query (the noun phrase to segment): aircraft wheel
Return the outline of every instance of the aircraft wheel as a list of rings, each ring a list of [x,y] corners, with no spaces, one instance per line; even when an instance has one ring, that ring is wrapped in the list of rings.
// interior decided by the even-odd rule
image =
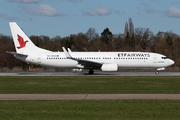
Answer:
[[[89,74],[94,74],[94,73],[93,69],[90,69],[89,72]]]
[[[154,73],[157,75],[160,73],[157,71]]]

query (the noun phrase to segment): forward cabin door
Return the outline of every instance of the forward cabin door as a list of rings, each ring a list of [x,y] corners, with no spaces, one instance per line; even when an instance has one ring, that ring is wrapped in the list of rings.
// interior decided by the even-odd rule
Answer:
[[[153,57],[153,63],[157,63],[157,56],[155,54]]]

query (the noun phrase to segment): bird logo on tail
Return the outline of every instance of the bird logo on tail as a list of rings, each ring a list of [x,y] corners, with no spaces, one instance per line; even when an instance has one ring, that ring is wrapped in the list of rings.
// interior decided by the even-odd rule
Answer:
[[[24,40],[20,35],[16,35],[18,36],[18,41],[20,45],[21,46],[17,47],[19,49],[24,48],[22,47],[26,47],[25,46],[28,41],[24,41]]]

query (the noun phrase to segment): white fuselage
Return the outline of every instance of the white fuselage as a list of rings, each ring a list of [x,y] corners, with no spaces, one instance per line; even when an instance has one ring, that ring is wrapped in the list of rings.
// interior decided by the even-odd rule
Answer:
[[[141,52],[72,52],[70,53],[73,58],[79,59],[87,61],[91,61],[103,64],[116,64],[118,65],[118,69],[137,69],[160,68],[164,68],[174,64],[174,61],[170,59],[163,55],[157,53]],[[28,55],[27,57],[21,56],[16,56],[16,58],[26,62],[34,64],[48,67],[65,68],[85,68],[79,64],[78,63],[77,61],[71,59],[67,59],[67,58],[64,53],[65,52],[42,52],[40,53],[28,53]]]
[[[146,69],[150,68],[150,69],[154,68],[158,70],[162,70],[166,67],[170,66],[174,64],[173,60],[169,59],[165,56],[157,53],[139,52],[71,52],[70,48],[68,51],[63,47],[62,46],[63,52],[54,52],[40,48],[34,45],[34,44],[29,38],[15,22],[11,22],[9,23],[16,51],[16,52],[11,51],[11,52],[7,51],[7,53],[14,55],[16,58],[25,62],[42,66],[50,67],[63,68],[76,68],[89,69],[89,74],[94,74],[93,69],[98,69],[104,71],[118,71],[118,69]]]

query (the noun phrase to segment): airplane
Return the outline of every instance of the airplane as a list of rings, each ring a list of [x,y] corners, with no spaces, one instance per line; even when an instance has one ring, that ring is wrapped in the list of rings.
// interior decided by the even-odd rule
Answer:
[[[63,47],[62,46],[63,52],[55,52],[37,47],[34,44],[23,31],[17,24],[16,22],[11,22],[9,23],[16,51],[17,52],[11,51],[12,52],[7,51],[7,53],[14,55],[15,58],[19,60],[23,61],[27,63],[38,65],[46,67],[62,68],[83,69],[87,69],[89,70],[89,74],[94,74],[94,70],[98,70],[110,72],[114,72],[119,70],[120,69],[154,69],[158,70],[154,73],[159,74],[159,70],[164,70],[165,68],[174,64],[174,61],[161,54],[148,52],[74,52],[69,49],[67,50]]]

